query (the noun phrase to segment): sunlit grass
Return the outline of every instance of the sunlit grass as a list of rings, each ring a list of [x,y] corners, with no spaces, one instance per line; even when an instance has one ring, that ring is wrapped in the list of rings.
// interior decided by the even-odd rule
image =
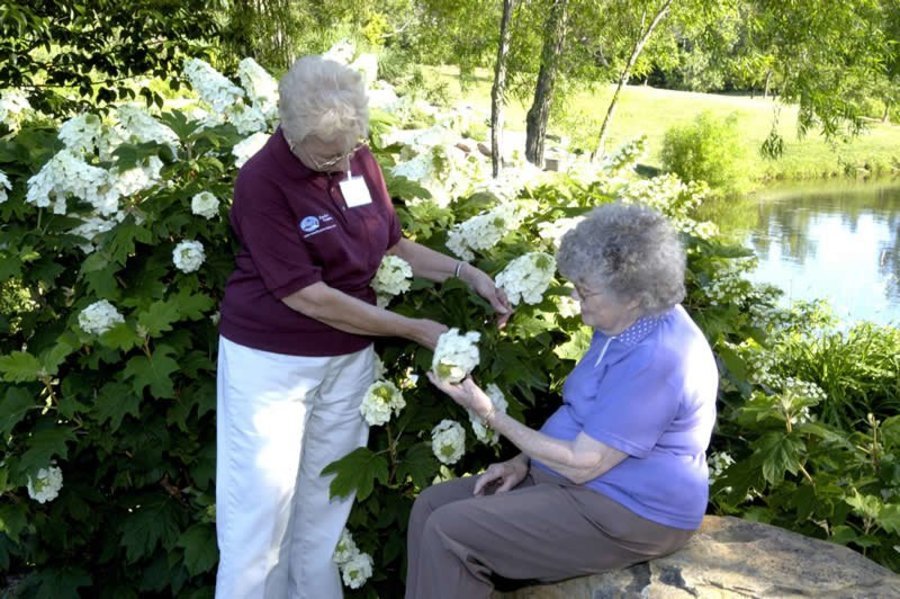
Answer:
[[[797,136],[797,106],[781,106],[770,99],[737,95],[708,94],[658,89],[646,86],[628,86],[622,92],[608,138],[607,148],[613,149],[618,145],[641,134],[647,134],[650,152],[644,162],[658,167],[663,136],[670,127],[687,123],[706,110],[723,117],[736,112],[749,159],[748,167],[755,179],[795,179],[864,174],[867,167],[885,174],[900,169],[900,125],[873,122],[862,135],[845,143],[829,144],[821,135],[813,134],[801,140]],[[578,92],[568,103],[566,114],[551,120],[549,132],[566,137],[575,148],[592,148],[613,91],[613,85]],[[489,113],[492,75],[487,69],[477,73],[472,84],[462,89],[453,67],[425,68],[429,76],[445,83],[451,98],[471,104]],[[776,109],[779,105],[778,130],[785,142],[784,155],[780,160],[766,160],[757,151],[771,130]],[[525,103],[511,99],[506,111],[506,130],[521,132],[525,131],[525,117],[530,101]]]

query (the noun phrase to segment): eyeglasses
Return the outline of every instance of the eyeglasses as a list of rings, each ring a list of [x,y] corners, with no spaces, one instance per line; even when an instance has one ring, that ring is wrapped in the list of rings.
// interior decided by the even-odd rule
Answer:
[[[575,298],[579,300],[585,300],[593,296],[603,295],[603,291],[590,291],[575,283],[573,283]]]
[[[318,171],[326,171],[331,169],[345,161],[350,159],[358,150],[367,145],[365,141],[359,141],[353,148],[346,152],[326,159],[320,160],[310,153],[307,152],[314,168]]]

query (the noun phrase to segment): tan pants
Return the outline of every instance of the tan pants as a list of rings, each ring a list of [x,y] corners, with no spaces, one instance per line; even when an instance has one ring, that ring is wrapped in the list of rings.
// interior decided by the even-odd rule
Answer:
[[[617,503],[594,491],[538,469],[533,469],[518,487],[504,494],[476,497],[472,495],[476,477],[468,477],[430,487],[420,494],[411,513],[408,534],[408,570],[406,584],[406,599],[488,599],[493,588],[492,575],[515,580],[534,580],[549,582],[621,568],[671,553],[684,545],[694,532],[661,525],[640,517]]]

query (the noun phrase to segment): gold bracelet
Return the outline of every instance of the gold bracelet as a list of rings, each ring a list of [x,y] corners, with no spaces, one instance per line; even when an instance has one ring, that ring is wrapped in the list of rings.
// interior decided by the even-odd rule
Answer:
[[[492,405],[490,409],[481,419],[487,426],[492,427],[490,420],[497,412],[496,405]]]

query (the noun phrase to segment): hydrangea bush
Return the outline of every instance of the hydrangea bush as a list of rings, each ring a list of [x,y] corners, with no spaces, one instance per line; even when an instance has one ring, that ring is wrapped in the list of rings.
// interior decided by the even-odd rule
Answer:
[[[234,81],[196,60],[183,73],[197,97],[154,113],[131,105],[104,117],[86,114],[51,127],[46,118],[33,119],[14,93],[1,94],[0,174],[0,430],[6,445],[0,461],[0,564],[19,581],[16,592],[24,596],[76,597],[211,596],[216,561],[214,492],[216,312],[236,249],[225,217],[236,171],[273,132],[275,82],[256,64],[244,61]],[[898,537],[898,420],[886,380],[899,369],[887,361],[870,371],[853,371],[851,384],[811,367],[804,355],[838,361],[835,338],[811,333],[828,321],[812,308],[796,313],[780,308],[772,290],[751,286],[734,267],[746,254],[716,242],[714,227],[692,219],[705,190],[668,176],[642,181],[632,171],[641,143],[627,147],[597,167],[573,161],[566,173],[544,173],[524,164],[511,167],[496,181],[453,111],[422,107],[383,92],[384,105],[374,102],[371,147],[381,162],[406,235],[439,251],[456,253],[493,275],[519,303],[505,330],[496,329],[489,306],[456,278],[439,285],[409,277],[401,264],[378,279],[397,312],[436,319],[457,331],[444,337],[435,354],[410,342],[387,338],[376,343],[383,367],[361,410],[371,425],[370,443],[328,466],[334,495],[357,494],[346,537],[334,553],[350,596],[400,596],[406,522],[414,496],[432,482],[473,473],[512,451],[478,420],[417,378],[429,370],[458,381],[471,371],[500,409],[535,426],[557,407],[562,382],[590,340],[552,260],[560,235],[595,205],[616,200],[649,204],[665,212],[685,234],[690,262],[688,307],[714,344],[724,373],[722,418],[714,449],[729,458],[715,461],[714,507],[722,513],[746,514],[853,545],[896,569]],[[840,396],[849,407],[856,386],[868,385],[871,420],[850,410],[844,423],[830,403]],[[426,169],[400,168],[416,156],[428,156]],[[889,348],[890,333],[874,329],[868,336]]]

